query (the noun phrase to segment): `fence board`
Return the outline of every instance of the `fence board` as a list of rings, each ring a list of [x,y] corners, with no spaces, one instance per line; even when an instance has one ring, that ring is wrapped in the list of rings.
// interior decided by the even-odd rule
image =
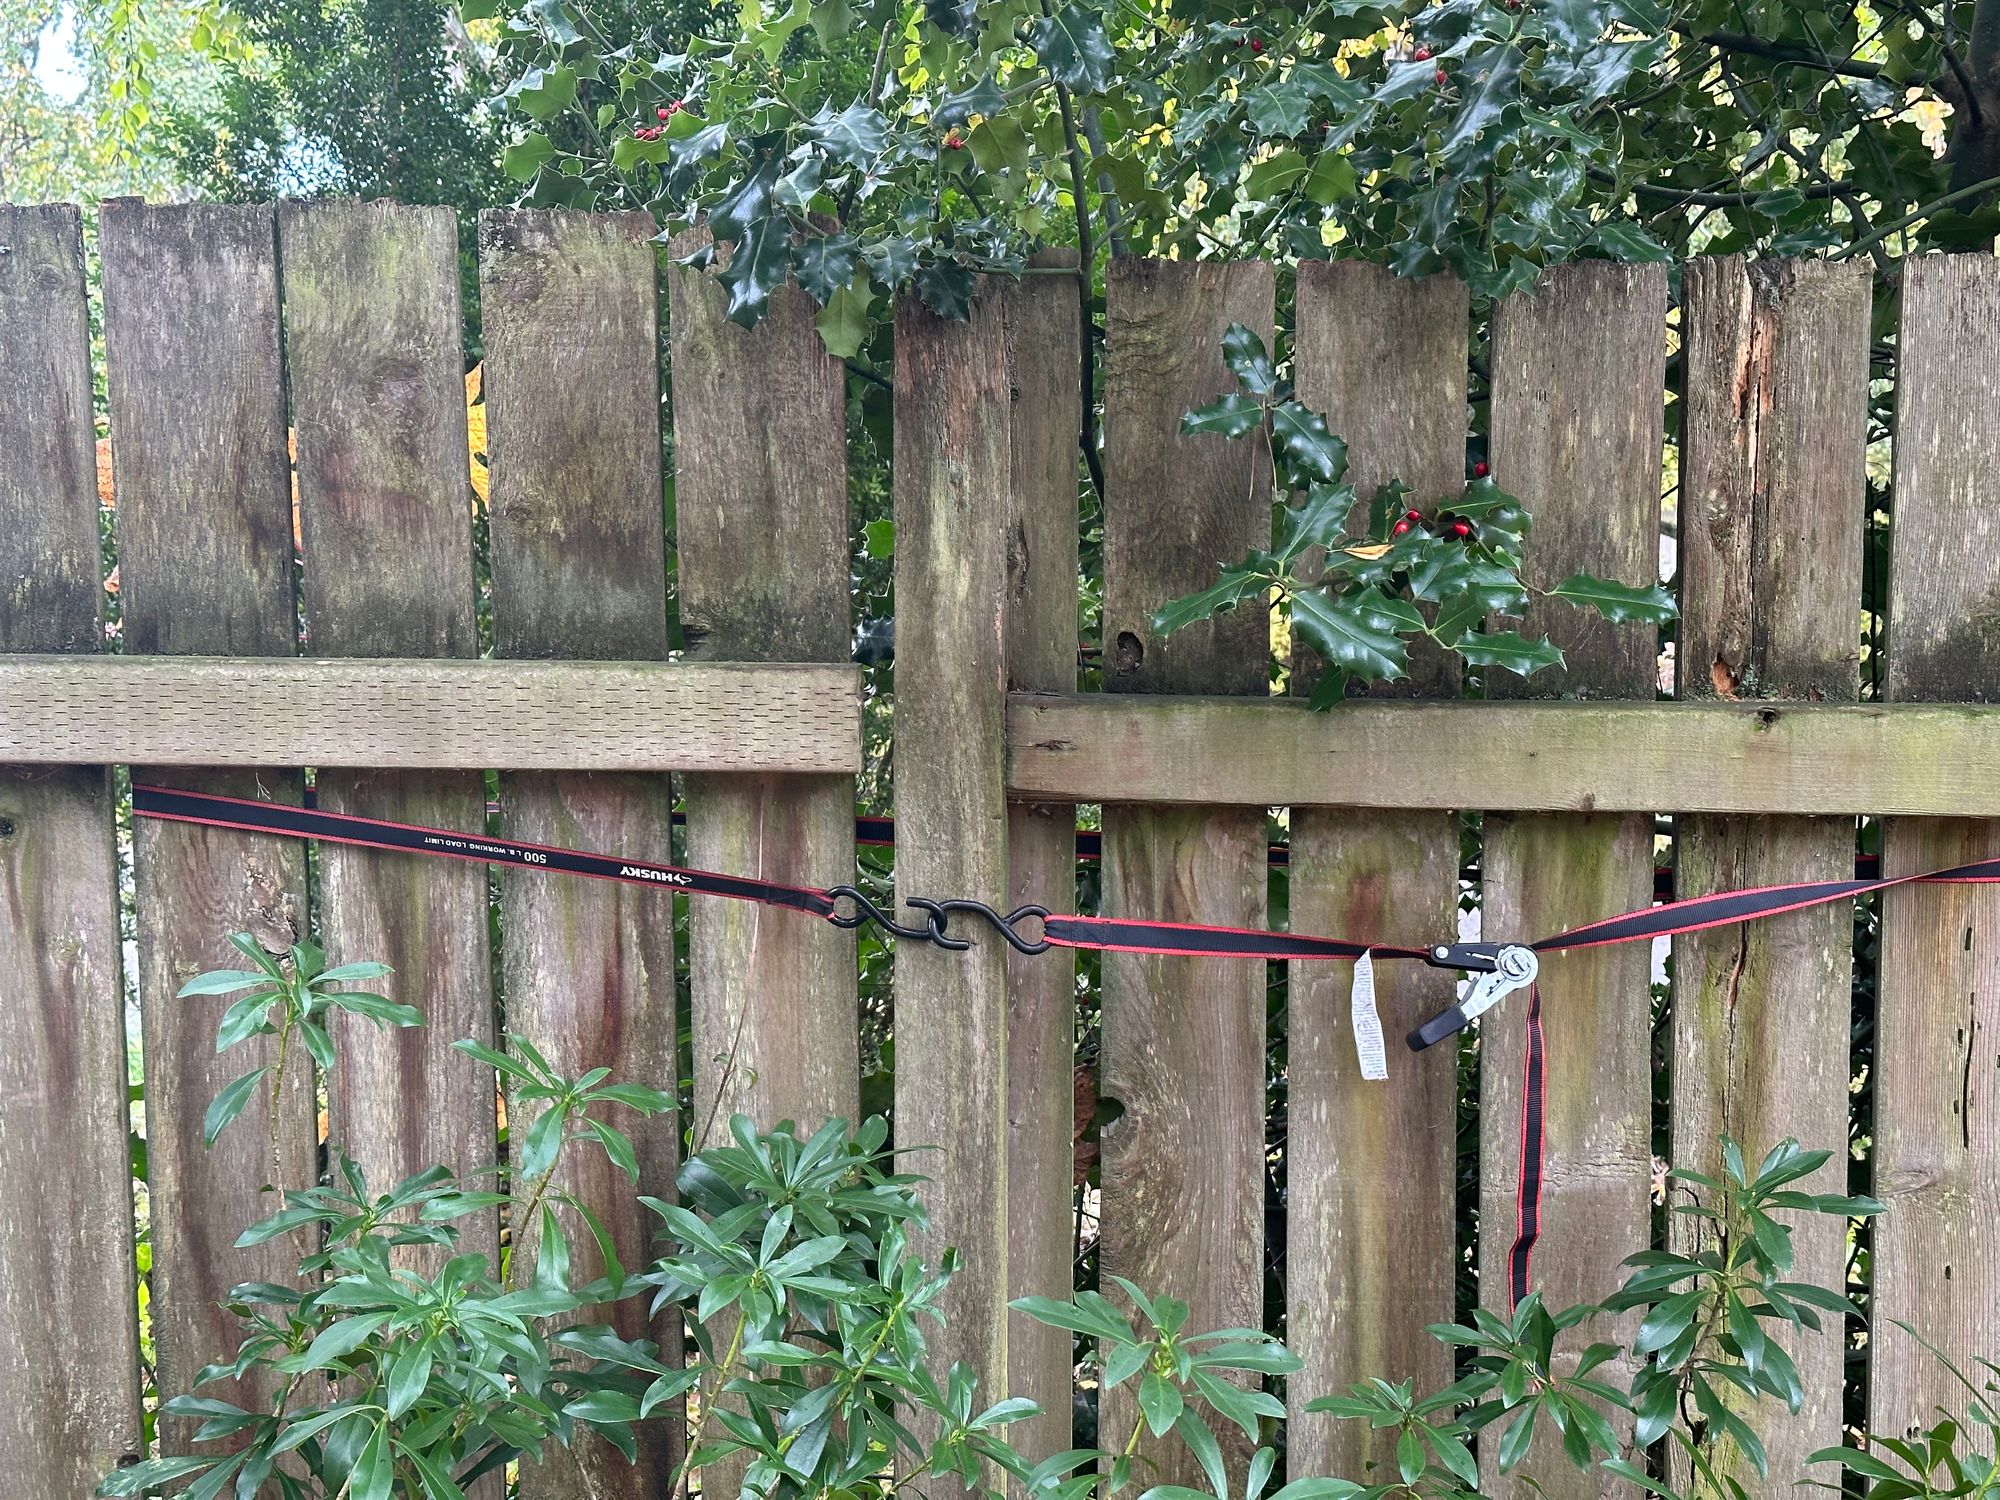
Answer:
[[[1535,291],[1508,299],[1495,310],[1493,336],[1490,452],[1497,483],[1522,498],[1536,518],[1524,576],[1544,589],[1578,569],[1637,583],[1657,576],[1663,404],[1666,278],[1663,268],[1580,262],[1549,274]],[[1649,1243],[1651,1057],[1647,950],[1631,945],[1552,956],[1542,967],[1549,1064],[1546,1197],[1535,1283],[1557,1307],[1607,1295],[1619,1282],[1618,1262]],[[1485,826],[1483,933],[1489,938],[1524,938],[1645,905],[1652,891],[1652,824],[1646,814],[1502,817],[1488,814]],[[1482,1301],[1505,1307],[1508,1237],[1518,1173],[1525,996],[1482,1023]],[[1487,684],[1496,696],[1573,695],[1650,698],[1654,692],[1656,633],[1650,626],[1612,626],[1540,600],[1527,611],[1526,632],[1547,632],[1566,653],[1567,670]],[[1482,1454],[1490,1494],[1519,1494],[1532,1477],[1553,1500],[1599,1494],[1600,1482],[1552,1454],[1553,1433],[1537,1432],[1536,1450],[1510,1480],[1500,1480],[1492,1454]]]
[[[709,272],[676,265],[670,272],[680,619],[691,660],[843,663],[851,659],[845,433],[845,373],[813,328],[813,304],[793,288],[780,289],[758,329],[746,330],[726,318],[726,296]],[[810,1130],[834,1115],[853,1120],[859,1108],[854,934],[820,921],[739,902],[705,901],[689,909],[696,1120],[717,1116],[717,1139],[733,1113],[750,1113],[765,1129],[786,1118]],[[724,774],[688,778],[686,785],[688,859],[694,866],[821,888],[853,882],[853,780],[846,777],[750,777]]]
[[[1746,262],[1732,257],[1691,262],[1684,277],[1680,548],[1682,611],[1677,692],[1682,699],[1769,695],[1800,700],[1851,702],[1859,695],[1856,604],[1861,595],[1870,288],[1867,266]],[[1848,1129],[1852,908],[1843,904],[1674,941],[1672,1156],[1675,1165],[1721,1174],[1720,1137],[1735,1138],[1753,1163],[1787,1136],[1836,1155],[1805,1187],[1844,1194]],[[1848,878],[1854,862],[1852,819],[1684,817],[1676,829],[1677,891],[1683,897],[1794,881]],[[1747,1416],[1765,1442],[1775,1485],[1804,1477],[1809,1453],[1840,1442],[1843,1339],[1838,1329],[1790,1341],[1807,1396],[1796,1418],[1766,1401]],[[1836,1287],[1844,1280],[1844,1224],[1814,1217],[1797,1229],[1800,1278]],[[1676,1217],[1669,1230],[1679,1248],[1696,1249],[1695,1221]],[[1745,1485],[1756,1485],[1755,1469],[1733,1453],[1723,1460]]]
[[[1113,261],[1108,277],[1105,395],[1105,687],[1112,692],[1206,692],[1254,696],[1266,692],[1268,644],[1263,612],[1248,608],[1161,642],[1150,629],[1151,613],[1171,598],[1211,584],[1217,566],[1269,541],[1269,460],[1260,443],[1180,436],[1181,413],[1233,386],[1219,346],[1228,325],[1239,322],[1272,340],[1274,284],[1270,265]],[[1100,1270],[1107,1293],[1114,1273],[1191,1305],[1190,1327],[1261,1326],[1263,1314],[1265,1103],[1265,971],[1241,961],[1104,955],[1101,1093],[1123,1110],[1102,1132],[1103,1193]],[[1109,915],[1262,927],[1266,913],[1265,829],[1261,809],[1105,808],[1102,909]],[[1132,1385],[1104,1394],[1098,1415],[1102,1446],[1121,1449],[1138,1421]],[[1199,1484],[1199,1468],[1176,1438],[1141,1445],[1162,1483]],[[1238,1461],[1247,1455],[1239,1432],[1218,1434]]]
[[[476,655],[455,215],[449,210],[331,202],[283,205],[280,216],[289,381],[293,406],[304,558],[305,626],[312,649],[331,656]],[[327,844],[319,850],[319,925],[332,963],[375,959],[392,965],[391,992],[425,1011],[424,1027],[389,1030],[346,1017],[336,1027],[341,1062],[327,1078],[330,1138],[352,1154],[378,1192],[437,1162],[465,1172],[492,1160],[496,1133],[491,1080],[450,1045],[461,1036],[491,1045],[493,1021],[484,872],[476,866]],[[484,784],[478,772],[325,770],[317,778],[318,805],[333,812],[472,831],[484,826]],[[462,1248],[490,1252],[497,1243],[497,1217],[489,1212],[462,1222]]]
[[[101,766],[0,768],[0,975],[0,1028],[9,1037],[0,1076],[0,1314],[11,1355],[0,1367],[0,1464],[25,1494],[82,1495],[123,1457],[141,1453],[123,996],[110,785]],[[0,578],[0,651],[100,651],[102,644],[91,390],[80,214],[72,207],[0,209],[0,341],[9,351],[9,378],[0,381]]]
[[[292,656],[294,645],[291,528],[273,210],[215,205],[152,207],[121,199],[103,206],[100,233],[123,635],[129,653]],[[274,953],[305,935],[305,850],[294,841],[146,820],[134,832],[140,1006],[142,1010],[153,1261],[151,1300],[161,1390],[186,1391],[204,1364],[235,1349],[237,1323],[219,1308],[230,1286],[243,1282],[293,1279],[298,1247],[284,1237],[245,1251],[230,1248],[238,1229],[274,1209],[264,1185],[299,1186],[315,1180],[317,1141],[312,1068],[292,1059],[274,1122],[260,1097],[209,1153],[201,1146],[201,1116],[222,1085],[276,1054],[258,1042],[215,1055],[213,1004],[173,998],[187,978],[230,962],[227,934],[245,930]],[[302,782],[294,768],[226,772],[135,770],[137,776],[206,792],[297,802]],[[188,1424],[163,1421],[163,1449],[182,1451]]]
[[[1992,1356],[2000,1337],[2000,1070],[1993,1065],[2000,1031],[2000,898],[1988,887],[1884,893],[1878,981],[1875,1189],[1890,1209],[1875,1231],[1871,1392],[1873,1428],[1892,1433],[1936,1421],[1934,1405],[1961,1410],[1965,1392],[1892,1320],[1906,1319],[1955,1361]],[[1982,456],[2000,439],[2000,392],[1991,381],[1990,352],[2000,331],[2000,268],[1985,256],[1914,259],[1905,267],[1899,362],[1886,695],[1898,701],[2000,701],[2000,634],[1994,630],[1995,599],[2000,596],[2000,523],[1991,507]],[[2000,855],[2000,821],[1905,820],[1884,825],[1883,868],[1888,874]]]
[[[492,492],[491,545],[496,653],[505,656],[659,659],[667,650],[655,264],[647,216],[525,211],[484,213],[479,224]],[[664,894],[616,884],[528,875],[503,880],[503,985],[509,1028],[531,1039],[569,1077],[601,1064],[621,1079],[672,1091],[678,1078],[673,905]],[[503,777],[503,814],[510,837],[669,859],[671,788],[665,775],[532,771]],[[657,1494],[680,1448],[678,1423],[652,1423],[635,1467],[597,1439],[524,1472],[524,1491],[537,1498]],[[628,1269],[651,1260],[654,1225],[622,1175],[593,1153],[564,1182],[604,1220]],[[679,1124],[671,1113],[646,1121],[622,1118],[639,1154],[640,1192],[672,1199]],[[658,1337],[672,1359],[679,1346],[672,1326],[628,1302],[615,1319],[625,1337]],[[573,1271],[597,1275],[597,1250],[572,1219]],[[536,1226],[516,1224],[521,1275],[531,1262]],[[534,1111],[517,1100],[509,1131],[524,1129]],[[566,399],[585,388],[597,394],[589,403]]]
[[[1006,675],[1009,688],[1073,692],[1077,684],[1078,447],[1081,400],[1077,347],[1080,317],[1073,279],[1047,275],[1027,277],[1002,292],[1008,320],[1013,510],[1007,541]],[[1066,1297],[1073,1287],[1072,1238],[1076,963],[1073,951],[1054,949],[1039,955],[1007,954],[1008,1296]],[[1008,1326],[1010,1392],[1039,1402],[1043,1414],[1011,1428],[1009,1439],[1036,1462],[1072,1447],[1073,1340],[1068,1332],[1015,1316]],[[1008,804],[1008,908],[1037,903],[1055,911],[1073,910],[1076,896],[1075,813],[1073,805]],[[1074,251],[1049,251],[1036,258],[1042,268],[1076,266]]]
[[[1007,348],[1003,307],[986,290],[966,321],[943,320],[906,295],[895,313],[894,474],[897,727],[896,894],[1003,901],[1008,880],[1003,736],[1004,608],[1010,455]],[[956,1246],[962,1263],[942,1302],[948,1330],[930,1345],[938,1374],[958,1360],[972,1368],[985,1399],[995,1399],[1007,1380],[1006,946],[987,931],[971,931],[972,949],[957,952],[903,942],[895,950],[897,1146],[923,1152],[908,1160],[931,1177],[926,1255]]]
[[[1451,1354],[1423,1329],[1453,1319],[1456,1270],[1456,1048],[1440,1047],[1418,1055],[1391,1045],[1387,1083],[1361,1079],[1348,1010],[1353,967],[1290,964],[1288,997],[1287,1246],[1288,1340],[1305,1365],[1289,1382],[1288,1457],[1296,1472],[1364,1477],[1369,1461],[1388,1474],[1394,1437],[1304,1410],[1307,1400],[1376,1376],[1437,1389],[1451,1380]],[[1411,485],[1410,503],[1423,507],[1462,489],[1469,303],[1465,287],[1447,276],[1416,282],[1360,262],[1315,263],[1299,268],[1295,377],[1300,398],[1348,442],[1351,480],[1364,499],[1393,478]],[[1298,807],[1292,814],[1290,919],[1294,930],[1421,946],[1456,933],[1458,824],[1446,811],[1331,812]],[[1385,1034],[1392,1041],[1453,1000],[1450,972],[1397,963],[1376,970],[1376,992]],[[1413,680],[1397,695],[1457,696],[1456,674],[1440,651],[1413,657]]]

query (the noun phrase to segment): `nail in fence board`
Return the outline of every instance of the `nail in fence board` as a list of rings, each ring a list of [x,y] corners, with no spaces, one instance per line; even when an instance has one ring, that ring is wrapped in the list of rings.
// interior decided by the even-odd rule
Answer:
[[[281,364],[274,214],[270,207],[156,206],[121,199],[105,204],[99,224],[123,638],[129,653],[293,656],[292,519]],[[242,966],[226,938],[242,931],[276,954],[307,934],[304,845],[294,841],[142,819],[134,830],[139,986],[143,1031],[153,1268],[150,1293],[161,1392],[186,1392],[204,1364],[233,1352],[241,1329],[219,1306],[232,1285],[294,1279],[298,1247],[283,1236],[245,1251],[232,1248],[238,1230],[278,1208],[266,1185],[301,1187],[316,1179],[317,1136],[312,1068],[304,1057],[289,1058],[274,1128],[262,1093],[209,1152],[202,1147],[202,1118],[214,1094],[234,1078],[277,1057],[267,1039],[215,1054],[219,1001],[175,999],[179,987],[202,970]],[[219,794],[297,803],[302,790],[299,770],[168,771],[135,767],[133,777]],[[188,1423],[162,1422],[164,1451],[187,1451]],[[236,1399],[225,1384],[203,1393]]]
[[[1682,618],[1677,637],[1677,696],[1686,700],[1766,696],[1849,703],[1859,696],[1857,602],[1861,598],[1870,296],[1868,266],[1715,259],[1692,261],[1684,272],[1680,551]],[[1848,1122],[1852,907],[1845,903],[1674,939],[1672,1161],[1719,1177],[1723,1134],[1739,1142],[1752,1168],[1782,1139],[1835,1152],[1832,1161],[1798,1186],[1810,1191],[1845,1194]],[[1677,894],[1684,899],[1717,891],[1852,875],[1855,831],[1852,818],[1685,817],[1676,824]],[[1789,1339],[1807,1403],[1795,1418],[1767,1400],[1746,1416],[1765,1443],[1774,1482],[1805,1474],[1810,1452],[1840,1443],[1843,1339],[1833,1324],[1826,1335]],[[1795,1232],[1798,1279],[1836,1288],[1844,1283],[1845,1224],[1808,1215]],[[1670,1219],[1672,1243],[1689,1252],[1708,1246],[1694,1219]],[[1758,1486],[1754,1467],[1733,1451],[1723,1461],[1745,1486]]]
[[[0,1078],[0,1330],[10,1354],[0,1365],[0,1466],[24,1495],[84,1495],[123,1457],[141,1453],[125,1042],[112,799],[104,767],[0,767],[0,966],[0,1029],[8,1038]],[[80,214],[74,207],[0,208],[0,342],[10,351],[0,389],[0,609],[0,651],[96,652],[102,649],[91,387]]]
[[[1004,902],[1008,877],[1004,783],[1004,605],[1010,464],[1008,369],[1004,305],[988,288],[965,320],[942,319],[908,296],[895,311],[894,467],[897,758],[896,898],[918,895]],[[894,955],[897,1032],[895,1092],[897,1145],[922,1151],[911,1164],[929,1176],[930,1230],[918,1240],[928,1259],[956,1246],[962,1264],[942,1300],[948,1327],[930,1342],[936,1374],[963,1360],[977,1376],[981,1393],[998,1392],[1007,1380],[1006,946],[989,931],[966,929],[973,948],[957,952],[900,941]]]
[[[492,505],[491,545],[496,653],[512,657],[661,659],[667,650],[655,260],[647,216],[523,211],[481,214],[480,245]],[[619,884],[523,874],[503,878],[503,982],[508,1028],[530,1039],[568,1077],[602,1064],[619,1079],[673,1092],[677,1074],[673,903],[664,893]],[[502,783],[504,832],[517,839],[670,861],[671,789],[667,775],[537,771],[507,774]],[[636,1467],[597,1440],[524,1469],[524,1486],[536,1500],[643,1496],[661,1492],[680,1444],[672,1414],[649,1435]],[[597,1153],[585,1153],[564,1184],[597,1210],[628,1270],[651,1261],[657,1221],[634,1201],[634,1186]],[[632,1136],[640,1164],[639,1192],[671,1199],[679,1147],[673,1112],[645,1121],[619,1109],[609,1120]],[[659,1338],[670,1359],[678,1350],[678,1331],[628,1303],[617,1320],[622,1336]],[[575,1215],[562,1211],[577,1276],[597,1274],[597,1251]],[[532,1262],[537,1226],[516,1225],[522,1276]],[[524,1130],[535,1110],[517,1101],[509,1132]]]
[[[1010,689],[1073,692],[1077,684],[1078,436],[1081,414],[1076,285],[1073,278],[1041,274],[999,287],[1008,318],[1011,413],[1012,515],[1007,540],[1006,676]],[[1076,960],[1072,950],[1053,949],[1038,955],[1008,954],[1006,1059],[1008,1135],[1008,1296],[1066,1297],[1073,1288],[1072,1254],[1075,988]],[[1038,1401],[1043,1413],[1010,1428],[1010,1441],[1036,1462],[1071,1448],[1072,1339],[1068,1332],[1011,1315],[1008,1328],[1010,1393]],[[1072,912],[1076,896],[1074,805],[1009,804],[1007,839],[1009,879],[1004,910],[1027,903]],[[1037,266],[1075,268],[1074,251],[1044,251]]]
[[[1666,280],[1664,269],[1593,262],[1565,266],[1496,308],[1492,342],[1491,459],[1497,484],[1523,499],[1534,517],[1524,576],[1546,589],[1578,569],[1637,584],[1657,577],[1663,408]],[[1541,985],[1548,1052],[1546,1191],[1534,1282],[1554,1308],[1604,1296],[1618,1285],[1620,1260],[1649,1244],[1651,1064],[1648,950],[1641,944],[1550,956],[1542,965]],[[1489,816],[1485,820],[1483,935],[1489,939],[1523,939],[1645,905],[1652,893],[1652,822],[1648,814]],[[1519,993],[1481,1022],[1482,1177],[1481,1300],[1504,1309],[1518,1174],[1527,996]],[[1525,682],[1489,669],[1487,691],[1496,696],[1652,697],[1655,683],[1656,627],[1614,626],[1548,600],[1529,607],[1524,634],[1548,633],[1569,663]],[[1482,1455],[1491,1494],[1522,1494],[1531,1475],[1553,1500],[1599,1494],[1598,1479],[1575,1472],[1538,1431],[1535,1450],[1510,1480],[1498,1479],[1491,1454]]]
[[[1935,1406],[1961,1411],[1966,1393],[1894,1320],[1907,1320],[1962,1367],[2000,1345],[2000,898],[1991,887],[1965,886],[1884,893],[1878,978],[1874,1188],[1889,1210],[1875,1228],[1871,1387],[1873,1430],[1898,1434],[1937,1421]],[[1991,377],[1991,351],[2000,333],[2000,268],[1987,256],[1916,258],[1905,266],[1901,322],[1885,695],[1896,701],[2000,702],[2000,521],[1992,508],[1986,456],[2000,440],[2000,394]],[[1900,874],[2000,855],[2000,820],[1888,820],[1883,831],[1883,874]]]
[[[1162,641],[1151,631],[1151,614],[1169,599],[1211,585],[1218,567],[1270,542],[1268,457],[1260,442],[1180,436],[1182,413],[1236,386],[1221,357],[1221,339],[1234,322],[1272,341],[1275,285],[1270,265],[1120,260],[1108,271],[1105,390],[1105,687],[1113,692],[1198,692],[1255,696],[1267,692],[1268,639],[1265,612],[1249,607]],[[1102,1095],[1123,1110],[1103,1131],[1101,1270],[1108,1293],[1112,1274],[1191,1304],[1190,1328],[1261,1326],[1263,1310],[1266,974],[1259,963],[1106,953],[1103,962]],[[1106,915],[1262,927],[1266,918],[1265,828],[1261,809],[1106,807],[1102,904]],[[1121,1448],[1138,1417],[1132,1388],[1107,1392],[1098,1419],[1108,1447]],[[1200,1485],[1200,1469],[1175,1437],[1140,1446],[1160,1463],[1157,1482]],[[1248,1454],[1239,1431],[1218,1433],[1236,1468]]]
[[[313,653],[340,656],[471,656],[477,654],[456,226],[450,209],[328,201],[284,204],[279,211],[287,364],[296,438],[307,639]],[[485,872],[480,866],[328,844],[319,849],[318,922],[332,964],[379,959],[394,975],[367,985],[424,1011],[423,1027],[385,1028],[354,1017],[335,1018],[332,1035],[341,1057],[328,1079],[329,1136],[354,1157],[377,1192],[436,1163],[467,1172],[494,1159],[496,1120],[489,1071],[451,1048],[457,1038],[494,1041]],[[469,831],[484,827],[484,781],[477,771],[327,770],[316,778],[318,805],[333,812]],[[490,1252],[497,1247],[498,1217],[489,1212],[460,1221],[462,1250]]]
[[[1453,975],[1419,965],[1387,963],[1374,970],[1389,1076],[1384,1083],[1361,1078],[1350,1015],[1352,964],[1291,964],[1287,1009],[1290,1087],[1287,1140],[1288,1341],[1305,1368],[1289,1380],[1288,1454],[1295,1473],[1362,1475],[1371,1460],[1389,1473],[1394,1439],[1304,1408],[1308,1400],[1374,1376],[1438,1389],[1451,1381],[1451,1353],[1423,1331],[1428,1324],[1453,1321],[1456,1269],[1456,1049],[1447,1045],[1412,1055],[1399,1041],[1412,1026],[1453,1002]],[[1463,487],[1469,301],[1464,285],[1448,277],[1413,281],[1361,262],[1311,262],[1298,269],[1297,393],[1348,443],[1350,479],[1364,503],[1390,479],[1410,485],[1409,504],[1427,510]],[[1458,824],[1452,812],[1297,810],[1291,814],[1291,928],[1419,947],[1456,933]],[[1398,696],[1457,696],[1449,658],[1412,652],[1412,681],[1384,689]]]
[[[706,661],[846,662],[851,658],[845,432],[845,371],[818,338],[810,300],[789,286],[774,294],[768,314],[754,331],[727,320],[725,293],[709,272],[676,264],[670,270],[680,615],[690,659]],[[731,901],[700,901],[690,904],[695,1119],[723,1141],[731,1115],[747,1112],[765,1129],[789,1118],[807,1132],[834,1115],[853,1121],[860,1105],[854,934],[806,915]],[[689,864],[796,885],[852,884],[854,783],[851,777],[704,775],[686,780]],[[699,243],[686,237],[673,248],[676,259]]]

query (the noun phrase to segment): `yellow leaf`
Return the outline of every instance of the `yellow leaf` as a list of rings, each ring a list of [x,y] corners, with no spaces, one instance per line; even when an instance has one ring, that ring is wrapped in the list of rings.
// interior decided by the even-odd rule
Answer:
[[[474,509],[478,509],[488,504],[490,483],[486,458],[487,428],[483,394],[483,363],[474,365],[465,377],[465,385],[470,484],[474,495]]]
[[[1391,549],[1391,544],[1373,544],[1342,549],[1345,554],[1365,561],[1377,560],[1387,554]]]

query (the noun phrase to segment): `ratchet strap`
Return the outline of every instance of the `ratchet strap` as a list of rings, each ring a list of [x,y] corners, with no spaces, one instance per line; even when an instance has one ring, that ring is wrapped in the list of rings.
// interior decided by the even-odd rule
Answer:
[[[905,898],[924,922],[900,924],[855,886],[813,888],[328,811],[135,783],[132,807],[142,817],[549,871],[754,902],[799,911],[850,929],[872,921],[895,937],[961,951],[973,944],[949,928],[955,914],[985,920],[1016,951],[1031,954],[1057,947],[1168,956],[1293,960],[1357,960],[1363,955],[1417,960],[1474,976],[1468,997],[1411,1031],[1408,1045],[1419,1052],[1453,1036],[1516,989],[1528,989],[1516,1238],[1507,1259],[1510,1303],[1527,1295],[1543,1195],[1547,1058],[1537,974],[1538,955],[1668,937],[1789,913],[1911,884],[2000,884],[2000,858],[1910,875],[1796,883],[1722,892],[1650,907],[1574,927],[1527,944],[1443,943],[1423,949],[1218,925],[1060,914],[1030,904],[1005,913],[976,900]],[[1038,935],[1022,929],[1039,920]]]

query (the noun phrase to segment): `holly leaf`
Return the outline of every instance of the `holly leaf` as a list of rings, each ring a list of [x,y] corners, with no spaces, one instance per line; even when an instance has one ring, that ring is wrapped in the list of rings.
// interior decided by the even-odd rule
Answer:
[[[1274,442],[1281,465],[1288,470],[1280,476],[1285,488],[1300,488],[1310,483],[1338,484],[1347,468],[1347,446],[1340,438],[1331,434],[1323,417],[1296,400],[1282,402],[1272,409],[1272,429]]]
[[[1225,332],[1222,342],[1225,363],[1249,394],[1258,397],[1267,397],[1276,394],[1278,385],[1274,363],[1261,337],[1245,325],[1233,322]]]
[[[1151,621],[1153,632],[1162,637],[1209,619],[1219,613],[1235,609],[1248,599],[1261,598],[1269,582],[1268,575],[1247,566],[1225,570],[1216,584],[1205,590],[1170,601],[1155,613]]]
[[[767,216],[747,225],[735,245],[728,264],[717,279],[729,293],[727,318],[747,328],[754,328],[764,315],[771,293],[786,280],[791,271],[790,226],[781,216]]]
[[[508,90],[508,94],[533,120],[547,120],[569,105],[576,95],[578,76],[574,67],[560,66],[551,69],[531,68]]]
[[[1344,533],[1347,518],[1356,502],[1352,487],[1342,484],[1316,484],[1306,487],[1304,500],[1297,505],[1285,504],[1275,508],[1273,557],[1280,563],[1289,562],[1309,546],[1332,548]]]
[[[925,305],[940,316],[961,322],[970,316],[972,301],[976,286],[976,277],[971,270],[952,261],[939,261],[923,268],[918,274],[916,283],[919,294]]]
[[[1469,664],[1481,667],[1493,666],[1502,668],[1525,678],[1545,668],[1563,666],[1564,659],[1559,649],[1546,639],[1530,640],[1513,631],[1469,633],[1459,638],[1453,646]]]
[[[1677,618],[1677,606],[1665,589],[1657,583],[1642,587],[1630,586],[1579,572],[1565,579],[1550,592],[1551,597],[1561,598],[1578,607],[1592,610],[1611,623],[1639,622],[1662,624]]]
[[[852,281],[858,261],[858,251],[854,237],[842,234],[810,240],[798,248],[794,258],[794,267],[799,286],[823,307]]]
[[[993,73],[989,71],[965,91],[945,94],[934,112],[933,119],[938,126],[947,127],[966,123],[974,116],[984,117],[998,115],[1006,109],[1007,102]]]
[[[1306,132],[1310,123],[1310,98],[1306,89],[1298,82],[1287,81],[1268,84],[1252,90],[1244,96],[1245,112],[1254,130],[1265,137],[1295,137]]]
[[[1053,14],[1033,24],[1029,35],[1037,57],[1055,80],[1072,93],[1091,94],[1101,91],[1109,80],[1113,61],[1113,51],[1100,16],[1072,0]]]
[[[1292,627],[1326,663],[1366,681],[1393,681],[1407,676],[1407,649],[1397,630],[1423,628],[1423,621],[1412,606],[1369,587],[1346,594],[1331,594],[1319,589],[1302,590],[1291,596]]]
[[[872,297],[863,278],[856,278],[853,282],[836,290],[815,317],[815,326],[829,352],[839,359],[852,359],[858,354],[869,333],[869,309]]]
[[[503,171],[514,180],[524,182],[529,180],[555,155],[555,147],[546,135],[535,132],[506,148],[502,158]],[[625,137],[614,148],[614,154],[624,144]]]
[[[899,286],[915,272],[918,260],[916,245],[910,237],[898,235],[862,245],[860,253],[872,276],[881,285],[892,289]]]
[[[1608,221],[1597,226],[1590,238],[1614,260],[1633,263],[1656,263],[1670,260],[1671,253],[1664,244],[1639,226],[1620,221]]]
[[[804,127],[806,136],[822,145],[830,155],[852,166],[863,168],[881,154],[887,138],[887,123],[880,111],[856,99],[836,114],[824,104]]]
[[[1232,439],[1239,438],[1261,428],[1265,409],[1258,401],[1239,392],[1225,395],[1213,403],[1192,409],[1183,416],[1181,427],[1182,435],[1217,435]]]

